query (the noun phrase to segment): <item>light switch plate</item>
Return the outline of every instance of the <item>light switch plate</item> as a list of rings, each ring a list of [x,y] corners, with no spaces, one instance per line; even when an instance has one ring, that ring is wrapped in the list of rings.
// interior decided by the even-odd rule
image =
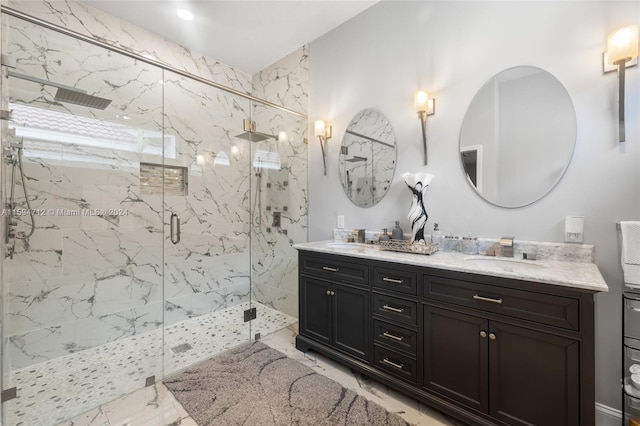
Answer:
[[[338,229],[344,229],[345,227],[345,220],[344,215],[337,215],[337,223],[336,225]]]

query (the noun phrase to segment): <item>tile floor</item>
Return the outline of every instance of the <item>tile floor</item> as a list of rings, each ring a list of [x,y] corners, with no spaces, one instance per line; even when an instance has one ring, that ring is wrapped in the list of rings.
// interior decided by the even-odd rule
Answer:
[[[313,352],[305,354],[295,349],[295,336],[297,332],[297,323],[264,337],[263,342],[336,381],[384,407],[391,412],[398,413],[409,423],[422,426],[456,426],[460,424],[414,400],[396,392],[384,385],[353,373],[349,369]],[[157,384],[140,390],[62,423],[58,426],[136,426],[140,425],[159,426],[198,426],[162,383]]]
[[[147,425],[180,424],[179,420],[187,415],[183,412],[178,412],[173,403],[161,403],[168,391],[162,386],[145,388],[145,379],[150,376],[160,378],[182,370],[194,364],[241,343],[248,342],[257,332],[264,336],[295,323],[297,319],[258,303],[253,303],[258,312],[257,319],[245,324],[242,312],[249,307],[249,302],[167,326],[164,335],[160,329],[116,341],[12,372],[9,387],[17,386],[18,398],[6,402],[3,407],[5,421],[10,426],[51,426],[98,406],[102,406],[98,412],[82,415],[83,420],[78,424],[105,425],[123,425],[128,423],[118,420],[121,415],[129,416],[117,407],[133,406],[136,416],[149,416],[147,420],[130,422],[130,426]],[[121,406],[115,399],[127,394]]]

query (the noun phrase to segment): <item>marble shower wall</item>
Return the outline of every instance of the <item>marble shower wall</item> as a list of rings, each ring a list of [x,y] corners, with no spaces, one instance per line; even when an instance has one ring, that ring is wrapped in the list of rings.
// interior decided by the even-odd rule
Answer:
[[[254,75],[252,80],[253,84],[253,95],[257,97],[306,115],[308,114],[309,102],[309,54],[308,45],[305,45]]]
[[[139,162],[162,162],[162,145],[171,142],[162,138],[162,70],[14,18],[6,18],[6,50],[19,61],[15,72],[68,86],[89,90],[89,94],[112,100],[105,111],[55,101],[56,88],[11,76],[7,81],[10,108],[14,110],[15,141],[24,142],[24,170],[32,208],[36,213],[36,230],[30,238],[17,240],[13,258],[3,258],[3,267],[6,302],[5,329],[11,369],[17,369],[161,327],[163,323],[162,262],[163,205],[161,195],[144,193],[140,187]],[[23,182],[18,178],[15,203],[18,209],[28,208],[21,190]],[[17,232],[29,233],[28,216],[18,216]],[[5,166],[3,182],[10,182],[11,167]],[[154,359],[162,355],[159,351],[148,357]]]
[[[236,137],[243,132],[243,119],[249,117],[251,105],[249,100],[169,72],[165,72],[165,133],[176,140],[175,151],[165,149],[165,165],[185,167],[188,174],[187,195],[165,195],[165,211],[175,213],[180,217],[181,238],[179,244],[171,244],[168,217],[165,227],[165,273],[166,325],[229,307],[248,301],[250,296],[250,150],[249,141]]]
[[[69,0],[63,1],[46,1],[2,0],[8,7],[59,26],[127,51],[146,57],[161,64],[185,71],[242,92],[252,93],[252,77],[248,74],[187,48],[78,1]]]
[[[251,101],[209,86],[44,29],[11,17],[8,51],[19,59],[17,72],[69,86],[94,90],[89,93],[112,100],[111,106],[102,111],[54,101],[55,88],[12,77],[8,83],[17,139],[24,138],[24,163],[32,209],[38,210],[36,233],[27,240],[18,241],[13,259],[5,259],[3,267],[8,296],[8,334],[11,369],[17,369],[134,335],[248,301],[250,294],[250,143],[235,136],[242,132],[242,120],[250,115]],[[188,188],[185,195],[170,195],[141,185],[140,162],[185,168]],[[170,243],[169,212],[180,215],[182,236],[179,245]],[[18,231],[28,232],[29,218],[20,216]],[[28,208],[18,191],[17,208]],[[161,355],[160,351],[149,357],[156,361]],[[5,169],[6,183],[11,169]]]
[[[252,144],[252,156],[258,150],[277,152],[281,163],[280,170],[265,168],[260,171],[254,169],[252,180],[252,201],[261,198],[260,203],[254,201],[252,207],[252,291],[253,299],[289,315],[298,317],[298,253],[291,245],[307,241],[307,158],[308,120],[280,110],[262,105],[254,105],[252,119],[256,122],[258,131],[277,136],[280,130],[287,131],[287,142],[278,142],[272,139]],[[254,95],[261,98],[299,112],[306,114],[308,109],[308,47],[304,46],[281,60],[255,75],[253,79]],[[279,213],[281,218],[280,227],[274,226],[274,213]],[[263,174],[259,180],[256,172]]]

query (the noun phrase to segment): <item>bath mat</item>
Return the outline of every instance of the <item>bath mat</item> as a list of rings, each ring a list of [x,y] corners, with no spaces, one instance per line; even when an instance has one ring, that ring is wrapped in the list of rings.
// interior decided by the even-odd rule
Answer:
[[[228,425],[258,425],[262,426],[279,425],[320,425],[324,426],[345,425],[374,425],[405,426],[409,425],[401,417],[388,411],[336,382],[316,373],[310,368],[296,361],[260,342],[252,342],[238,347],[201,363],[183,372],[163,380],[165,384],[199,426]]]

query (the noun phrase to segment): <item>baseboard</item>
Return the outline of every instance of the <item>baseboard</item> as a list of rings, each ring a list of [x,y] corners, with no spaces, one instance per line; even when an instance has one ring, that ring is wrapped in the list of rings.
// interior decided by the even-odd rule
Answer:
[[[621,411],[605,405],[596,402],[596,426],[620,426],[622,421],[622,413]]]

